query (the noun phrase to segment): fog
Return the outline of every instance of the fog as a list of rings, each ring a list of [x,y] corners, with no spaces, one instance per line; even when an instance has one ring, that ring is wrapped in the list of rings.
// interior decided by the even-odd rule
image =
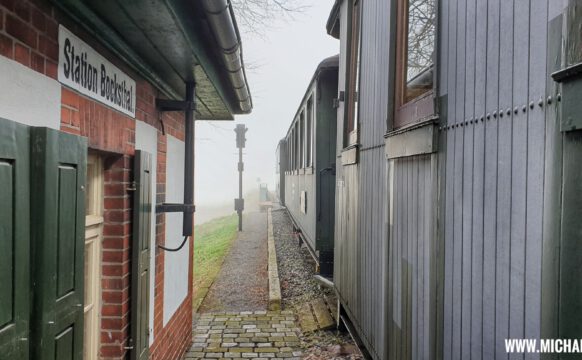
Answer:
[[[309,7],[302,13],[295,14],[293,19],[274,20],[269,28],[261,35],[247,33],[242,29],[244,58],[254,107],[251,115],[237,116],[234,122],[216,121],[196,121],[195,200],[197,208],[196,222],[200,223],[216,216],[224,215],[233,211],[234,198],[238,197],[238,151],[236,147],[234,128],[238,122],[248,127],[243,158],[245,165],[243,180],[243,191],[246,195],[247,209],[254,210],[253,202],[260,183],[267,183],[270,191],[275,189],[275,151],[278,142],[285,134],[305,92],[315,70],[320,61],[339,52],[339,41],[327,35],[325,25],[334,0],[306,0],[301,3]]]

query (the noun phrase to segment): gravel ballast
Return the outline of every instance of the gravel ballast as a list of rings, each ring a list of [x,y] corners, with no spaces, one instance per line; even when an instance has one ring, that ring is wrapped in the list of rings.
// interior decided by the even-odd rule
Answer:
[[[291,220],[286,210],[281,208],[272,211],[273,227],[277,257],[282,299],[282,309],[296,310],[300,305],[313,300],[326,297],[330,301],[336,301],[333,290],[322,288],[314,278],[315,272],[315,263],[306,247],[299,247],[299,240],[293,233],[293,228]],[[304,359],[361,359],[362,357],[349,334],[335,330],[322,330],[301,335],[301,344]]]

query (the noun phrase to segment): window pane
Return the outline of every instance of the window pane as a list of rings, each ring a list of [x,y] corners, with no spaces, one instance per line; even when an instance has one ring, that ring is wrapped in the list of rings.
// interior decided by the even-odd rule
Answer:
[[[306,128],[307,134],[307,148],[306,152],[307,160],[307,166],[313,166],[312,157],[312,149],[313,137],[312,133],[313,121],[313,97],[310,97],[307,104],[307,124]]]
[[[407,44],[406,93],[404,99],[406,102],[432,89],[433,81],[433,58],[435,47],[435,25],[436,5],[434,0],[408,0],[408,25]]]

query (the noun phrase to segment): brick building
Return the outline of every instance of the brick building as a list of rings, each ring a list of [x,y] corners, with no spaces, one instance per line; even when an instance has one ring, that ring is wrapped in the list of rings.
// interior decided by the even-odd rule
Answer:
[[[1,200],[10,201],[12,211],[0,211],[0,250],[13,254],[14,264],[0,267],[0,355],[15,359],[178,359],[191,342],[193,241],[190,230],[193,214],[193,117],[208,120],[231,120],[235,114],[249,113],[252,106],[243,64],[240,38],[231,6],[225,1],[155,0],[150,1],[0,0],[0,176]],[[53,149],[58,156],[71,151],[77,160],[58,160],[55,184],[50,179],[50,153]],[[77,186],[67,186],[65,173],[73,168]],[[166,251],[159,247],[176,248],[185,243],[179,251]],[[58,139],[56,151],[50,146],[52,138]],[[67,200],[72,213],[67,216]]]

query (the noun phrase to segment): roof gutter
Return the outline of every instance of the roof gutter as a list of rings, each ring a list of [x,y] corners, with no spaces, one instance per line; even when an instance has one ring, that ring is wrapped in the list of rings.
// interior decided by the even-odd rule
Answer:
[[[253,107],[243,63],[241,38],[239,33],[231,3],[227,0],[201,0],[211,29],[219,45],[224,66],[228,73],[228,77],[232,86],[240,108],[243,113],[250,113]]]

